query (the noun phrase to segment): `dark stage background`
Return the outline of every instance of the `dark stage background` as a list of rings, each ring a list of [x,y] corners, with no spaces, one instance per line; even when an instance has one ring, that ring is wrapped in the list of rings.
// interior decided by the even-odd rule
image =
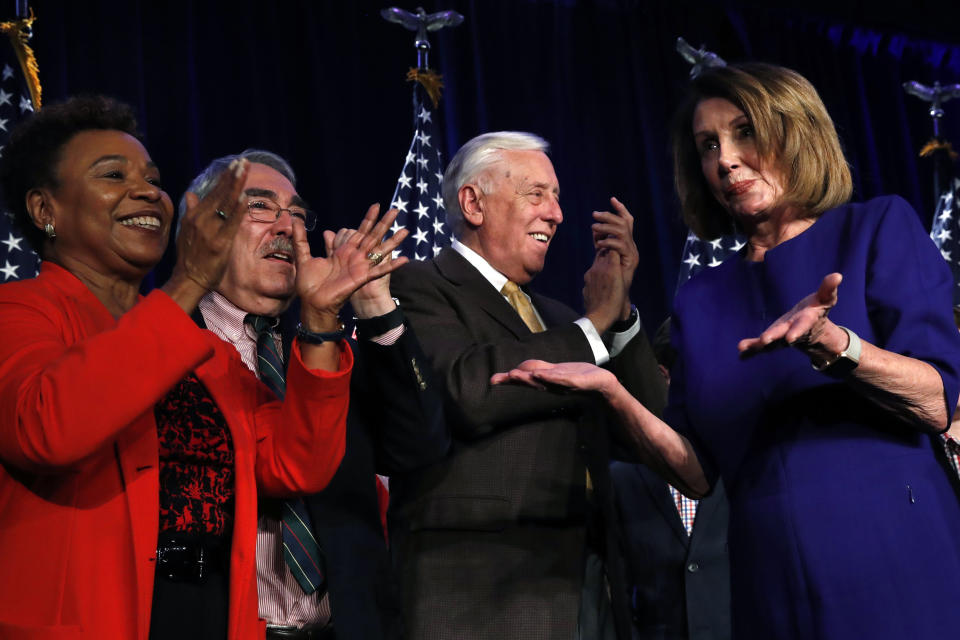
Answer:
[[[466,16],[465,24],[433,35],[432,66],[444,74],[447,86],[441,116],[445,160],[472,135],[495,129],[531,130],[551,140],[566,219],[535,288],[579,307],[582,276],[591,262],[590,213],[616,194],[634,213],[641,260],[632,296],[649,328],[670,312],[685,231],[677,220],[667,139],[667,122],[687,80],[688,66],[673,49],[678,35],[729,60],[758,59],[794,67],[816,84],[835,119],[855,174],[856,199],[895,192],[915,205],[928,227],[934,204],[930,163],[916,154],[932,132],[925,104],[901,91],[902,81],[960,83],[960,30],[953,1],[884,11],[868,3],[806,3],[784,8],[762,8],[726,3],[547,0],[423,1],[427,12],[453,8]],[[253,146],[270,149],[290,159],[300,178],[299,190],[321,213],[321,228],[355,226],[369,202],[389,203],[411,137],[411,88],[403,77],[414,61],[413,34],[380,18],[381,2],[212,0],[201,2],[90,2],[35,0],[34,44],[46,104],[77,92],[104,92],[137,106],[147,146],[163,173],[165,186],[176,202],[192,176],[213,157]],[[942,133],[960,146],[960,102],[947,103]],[[169,259],[159,266],[153,282],[162,283],[170,266]]]

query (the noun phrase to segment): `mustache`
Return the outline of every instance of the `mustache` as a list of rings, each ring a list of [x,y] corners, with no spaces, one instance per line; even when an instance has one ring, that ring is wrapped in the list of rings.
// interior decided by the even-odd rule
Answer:
[[[261,258],[275,252],[282,252],[290,254],[291,256],[295,255],[294,246],[291,239],[281,236],[275,238],[266,246],[261,251]]]

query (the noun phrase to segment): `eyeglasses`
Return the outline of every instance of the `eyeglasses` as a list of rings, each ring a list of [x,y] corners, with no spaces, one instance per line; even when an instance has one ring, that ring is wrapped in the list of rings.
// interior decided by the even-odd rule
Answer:
[[[300,221],[308,232],[315,228],[317,220],[316,212],[298,206],[284,207],[269,199],[259,197],[248,200],[247,207],[250,217],[254,220],[259,222],[272,223],[279,219],[280,215],[284,212],[288,213],[294,221]]]

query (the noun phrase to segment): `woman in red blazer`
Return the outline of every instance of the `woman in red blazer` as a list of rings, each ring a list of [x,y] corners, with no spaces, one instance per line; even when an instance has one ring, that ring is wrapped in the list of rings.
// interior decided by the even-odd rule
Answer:
[[[200,298],[219,281],[238,222],[247,212],[239,202],[247,165],[238,162],[202,202],[192,198],[178,237],[178,260],[169,283],[142,298],[138,293],[141,280],[162,257],[173,221],[172,202],[159,185],[159,172],[136,136],[131,109],[106,98],[81,98],[45,108],[16,131],[4,151],[0,182],[23,232],[44,259],[38,278],[0,286],[0,638],[8,639],[213,637],[236,639],[264,637],[257,615],[255,552],[257,491],[276,496],[316,492],[328,483],[342,457],[352,355],[343,341],[293,344],[284,402],[278,401],[241,362],[233,347],[195,325],[190,316]],[[400,265],[397,260],[380,266],[367,257],[371,251],[392,251],[392,240],[377,246],[387,226],[381,222],[325,259],[311,258],[304,228],[293,225],[303,328],[317,334],[338,328],[337,311],[353,290]],[[166,624],[151,626],[151,613]]]

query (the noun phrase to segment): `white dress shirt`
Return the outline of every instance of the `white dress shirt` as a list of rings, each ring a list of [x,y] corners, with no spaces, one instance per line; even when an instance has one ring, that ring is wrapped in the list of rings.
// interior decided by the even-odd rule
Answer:
[[[580,327],[588,341],[594,356],[595,364],[602,365],[621,352],[628,342],[639,333],[640,327],[639,319],[623,332],[608,332],[610,346],[609,349],[593,324],[588,318],[582,317],[573,322]],[[451,241],[451,248],[457,252],[473,265],[494,288],[499,293],[509,279],[491,266],[487,260],[455,238]],[[531,301],[531,305],[540,321],[541,325],[546,326],[538,311]],[[529,296],[523,292],[529,301]]]

